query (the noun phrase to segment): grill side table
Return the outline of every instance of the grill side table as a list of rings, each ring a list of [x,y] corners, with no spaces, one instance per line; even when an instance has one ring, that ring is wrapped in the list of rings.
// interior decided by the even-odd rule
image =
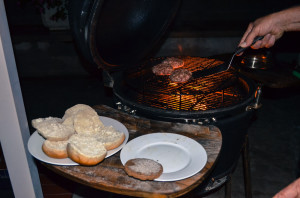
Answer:
[[[43,163],[44,166],[65,177],[77,182],[88,186],[94,188],[119,194],[140,197],[177,197],[186,194],[195,188],[208,176],[214,165],[218,157],[222,143],[222,138],[220,130],[214,126],[203,126],[150,120],[145,118],[129,115],[120,111],[104,105],[98,105],[94,107],[100,116],[106,116],[117,120],[124,124],[127,128],[129,132],[129,141],[132,139],[141,135],[158,132],[164,132],[175,133],[187,136],[199,142],[205,149],[208,156],[208,160],[204,168],[199,172],[193,176],[182,180],[169,182],[147,181],[142,181],[131,177],[126,174],[120,159],[120,152],[106,159],[96,166],[60,166]]]

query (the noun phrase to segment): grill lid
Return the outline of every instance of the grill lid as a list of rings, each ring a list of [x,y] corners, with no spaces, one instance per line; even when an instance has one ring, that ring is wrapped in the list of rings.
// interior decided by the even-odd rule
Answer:
[[[173,19],[179,7],[180,0],[117,0],[88,0],[84,1],[80,0],[74,0],[70,2],[70,26],[74,36],[75,40],[86,59],[107,70],[121,69],[121,67],[134,66],[149,55],[149,54],[159,43]]]

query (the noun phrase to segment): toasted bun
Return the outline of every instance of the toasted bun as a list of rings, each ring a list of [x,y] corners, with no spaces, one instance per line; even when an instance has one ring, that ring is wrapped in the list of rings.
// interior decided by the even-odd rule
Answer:
[[[162,174],[163,170],[163,168],[161,164],[155,161],[150,159],[140,158],[137,158],[129,160],[125,163],[125,170],[128,175],[136,178],[142,180],[153,180],[157,178]]]
[[[106,139],[104,137],[101,141],[104,145],[107,150],[111,150],[116,148],[118,147],[124,142],[125,138],[125,134],[123,133],[118,133],[121,135],[118,135],[120,136],[110,137]]]
[[[86,110],[89,111],[94,112],[96,113],[94,109],[91,107],[87,105],[83,104],[79,104],[75,105],[71,107],[66,110],[64,115],[62,119],[63,120],[63,124],[71,126],[73,126],[73,123],[74,117],[78,112],[82,110]]]
[[[62,119],[64,120],[67,117],[73,116],[73,115],[77,114],[77,112],[81,110],[85,110],[87,109],[91,111],[94,111],[94,109],[88,105],[82,104],[79,104],[75,105],[71,107],[66,110],[64,115]]]
[[[38,132],[40,134],[46,139],[54,141],[61,141],[68,140],[70,136],[74,134],[75,132],[73,127],[67,126],[62,124],[62,119],[53,117],[49,117],[45,118],[40,118],[32,120],[32,125]]]
[[[118,147],[124,142],[125,138],[125,134],[123,133],[118,131],[111,126],[104,126],[99,133],[95,134],[95,136],[94,136],[97,140],[98,141],[104,144],[104,145],[107,150],[111,150],[116,148]]]
[[[62,159],[63,158],[67,158],[68,156],[67,151],[67,147],[68,141],[55,141],[45,140],[42,146],[42,149],[46,155],[50,156],[49,157]]]
[[[99,118],[98,114],[94,111],[86,110],[81,110],[77,112],[77,113],[74,117],[74,128],[77,133],[88,134],[93,134],[100,131],[102,127],[105,127]]]
[[[107,153],[107,151],[104,146],[103,144],[98,141],[93,137],[86,136],[78,134],[72,135],[67,146],[67,151],[69,158],[81,165],[89,165],[89,166],[98,164],[99,163],[104,159]]]

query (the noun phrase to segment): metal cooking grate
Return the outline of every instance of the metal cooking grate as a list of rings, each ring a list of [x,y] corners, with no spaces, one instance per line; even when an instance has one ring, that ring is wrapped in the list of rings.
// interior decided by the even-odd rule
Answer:
[[[233,69],[216,74],[191,80],[191,81],[184,83],[175,83],[170,80],[168,76],[157,76],[151,73],[151,67],[157,64],[163,60],[163,58],[159,58],[155,59],[152,59],[145,64],[147,65],[142,65],[138,72],[132,73],[130,77],[131,79],[129,85],[135,90],[136,94],[130,94],[131,99],[139,103],[144,105],[162,109],[169,109],[183,111],[202,111],[226,107],[237,104],[246,97],[249,91],[247,85],[239,80]],[[224,62],[218,60],[206,58],[194,57],[179,57],[184,60],[184,64],[183,68],[187,69],[193,72],[199,70],[216,66]],[[141,78],[137,81],[131,80],[137,76]],[[146,67],[148,71],[145,70]]]

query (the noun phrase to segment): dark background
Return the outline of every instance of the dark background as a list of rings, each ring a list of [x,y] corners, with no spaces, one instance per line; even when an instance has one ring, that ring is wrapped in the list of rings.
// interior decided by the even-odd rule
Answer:
[[[299,4],[299,1],[295,0],[284,0],[286,1],[278,0],[211,0],[207,1],[203,0],[182,0],[181,6],[171,31],[180,32],[195,32],[202,33],[216,31],[229,32],[236,31],[241,32],[246,28],[249,22],[254,20],[257,18],[273,12]],[[34,28],[42,26],[42,24],[39,13],[35,9],[34,7],[29,5],[21,7],[17,5],[17,0],[4,0],[7,11],[8,20],[12,30],[12,33],[17,33],[15,28],[25,27],[34,31]]]

